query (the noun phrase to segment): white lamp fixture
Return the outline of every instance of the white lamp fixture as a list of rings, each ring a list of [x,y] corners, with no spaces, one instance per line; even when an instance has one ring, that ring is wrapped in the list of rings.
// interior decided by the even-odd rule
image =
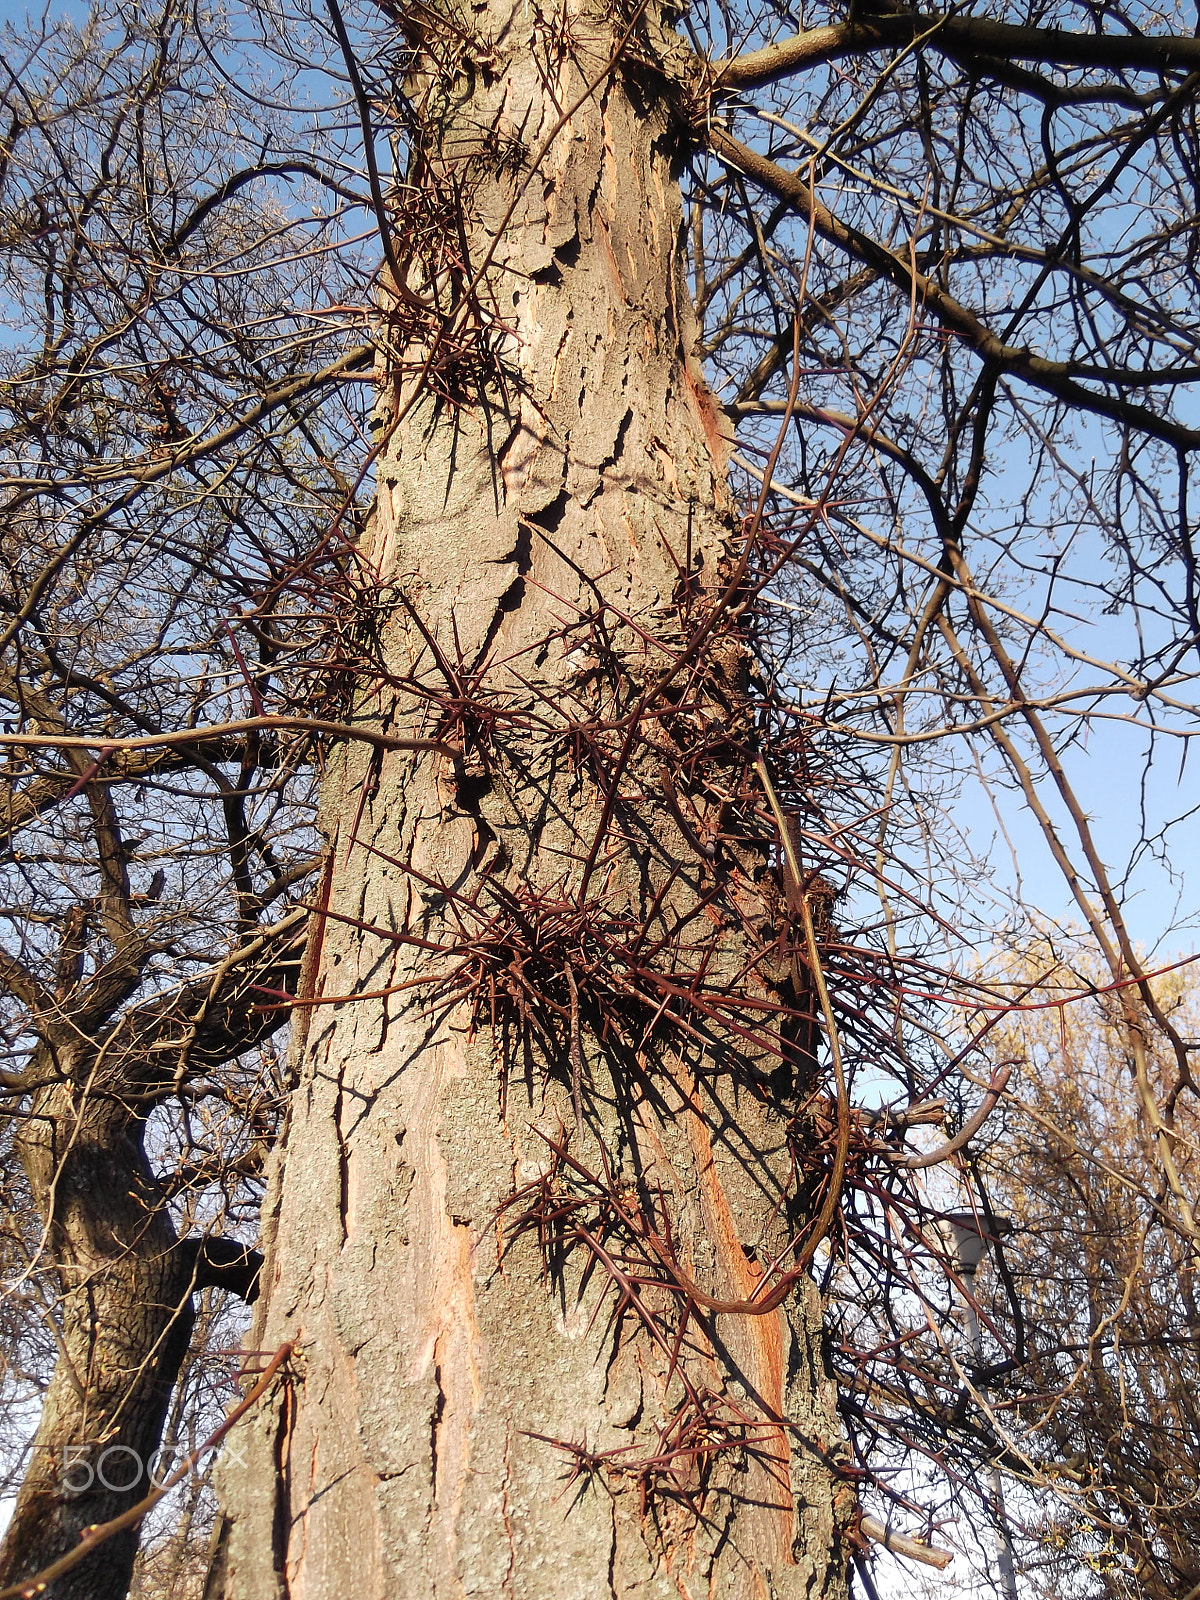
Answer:
[[[937,1230],[944,1248],[957,1272],[961,1275],[973,1277],[978,1267],[988,1254],[993,1243],[1012,1232],[1012,1223],[1007,1217],[993,1216],[989,1225],[972,1211],[962,1210],[944,1214],[937,1223]]]

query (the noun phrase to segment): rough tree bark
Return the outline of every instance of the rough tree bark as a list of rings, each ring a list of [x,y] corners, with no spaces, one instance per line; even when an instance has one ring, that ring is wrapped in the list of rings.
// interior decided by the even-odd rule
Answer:
[[[748,654],[736,623],[741,539],[726,484],[728,422],[700,376],[683,270],[678,166],[686,131],[649,59],[659,27],[637,25],[639,65],[610,65],[627,24],[582,3],[554,9],[495,0],[430,19],[406,87],[419,119],[391,318],[370,562],[380,588],[374,671],[357,714],[403,737],[441,738],[464,752],[334,756],[324,798],[329,856],[288,1134],[267,1225],[268,1261],[255,1345],[297,1340],[301,1356],[277,1399],[237,1429],[223,1471],[224,1526],[209,1589],[232,1600],[475,1595],[590,1600],[600,1595],[842,1596],[852,1494],[843,1481],[817,1292],[802,1275],[774,1310],[713,1310],[756,1294],[766,1263],[789,1265],[824,1187],[820,1170],[796,1171],[807,1053],[780,1043],[777,1006],[805,988],[785,954],[765,797],[754,776],[755,725]]]

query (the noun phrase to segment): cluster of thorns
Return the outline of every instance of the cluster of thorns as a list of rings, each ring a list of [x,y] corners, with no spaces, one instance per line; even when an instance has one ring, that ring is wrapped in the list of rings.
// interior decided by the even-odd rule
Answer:
[[[752,1416],[726,1392],[719,1393],[694,1379],[685,1358],[689,1330],[712,1303],[687,1276],[676,1255],[666,1197],[659,1187],[641,1194],[632,1186],[620,1185],[601,1147],[601,1173],[594,1172],[570,1152],[566,1135],[544,1136],[550,1152],[550,1165],[509,1199],[510,1237],[535,1234],[548,1279],[562,1283],[570,1259],[579,1251],[585,1257],[575,1292],[581,1302],[596,1271],[602,1272],[615,1290],[615,1300],[598,1299],[589,1322],[589,1333],[605,1303],[609,1305],[610,1327],[619,1346],[625,1317],[633,1316],[665,1361],[664,1393],[677,1377],[683,1395],[658,1425],[652,1448],[637,1443],[598,1451],[582,1443],[534,1435],[569,1458],[568,1486],[579,1479],[634,1483],[643,1518],[664,1498],[678,1502],[698,1521],[703,1519],[713,1464],[718,1455],[746,1457],[759,1451],[769,1468],[776,1464],[767,1446],[778,1436],[778,1425]],[[654,1304],[674,1299],[677,1314],[666,1317]]]
[[[860,1224],[866,1215],[898,1217],[925,1259],[924,1206],[906,1176],[908,1166],[934,1164],[964,1146],[966,1129],[931,1157],[908,1158],[899,1145],[909,1126],[943,1122],[947,1108],[896,1053],[898,997],[930,991],[934,971],[833,926],[829,874],[845,879],[860,867],[845,831],[822,851],[821,787],[837,780],[827,769],[809,770],[814,729],[791,726],[769,697],[747,716],[729,715],[728,686],[711,669],[723,646],[744,649],[744,609],[754,598],[747,578],[721,619],[699,597],[686,552],[678,552],[680,636],[669,641],[604,603],[566,618],[529,653],[555,645],[588,665],[574,688],[550,698],[517,658],[475,664],[434,636],[403,597],[397,598],[426,644],[425,667],[402,679],[388,673],[361,632],[381,589],[354,546],[336,526],[321,554],[297,577],[311,588],[311,610],[345,618],[316,674],[328,716],[348,690],[361,706],[367,673],[377,676],[380,693],[424,703],[431,737],[454,754],[460,794],[487,778],[503,747],[530,737],[585,770],[603,802],[600,823],[582,860],[557,887],[508,881],[483,858],[465,890],[426,878],[409,859],[392,861],[444,906],[440,939],[357,920],[324,905],[312,909],[428,957],[426,970],[398,987],[422,986],[430,1005],[469,1003],[473,1029],[489,1028],[501,1044],[503,1099],[514,1040],[535,1041],[544,1060],[564,1066],[580,1132],[587,1089],[584,1030],[634,1062],[650,1043],[685,1039],[731,1064],[747,1090],[778,1105],[778,1084],[790,1083],[792,1190],[803,1195],[810,1229],[790,1242],[788,1259],[769,1263],[755,1302],[717,1302],[689,1278],[676,1255],[665,1194],[623,1187],[601,1151],[599,1172],[585,1166],[564,1135],[550,1142],[550,1168],[507,1202],[513,1233],[535,1233],[548,1275],[560,1277],[568,1257],[583,1255],[580,1295],[598,1272],[612,1288],[606,1303],[618,1324],[632,1316],[682,1387],[652,1443],[593,1452],[584,1442],[554,1441],[570,1458],[570,1473],[635,1482],[644,1505],[667,1495],[701,1518],[715,1460],[757,1452],[778,1428],[696,1380],[683,1356],[690,1332],[712,1314],[761,1315],[777,1307],[810,1267],[819,1232],[827,1235],[831,1261],[878,1257],[878,1240]],[[613,855],[647,840],[623,837],[634,817],[670,818],[686,847],[641,915],[608,904],[605,869]],[[813,949],[799,935],[802,907],[832,992],[848,1080],[830,1095],[817,1059],[829,1029],[813,997]],[[856,1063],[887,1064],[910,1088],[907,1105],[891,1118],[853,1110],[846,1099]],[[732,883],[754,861],[774,914],[751,924]],[[905,1347],[879,1348],[854,1356],[859,1371],[911,1364]],[[787,802],[793,842],[808,849],[799,875],[780,828],[777,794]],[[716,960],[737,923],[745,936],[740,971]],[[672,889],[685,871],[692,881],[683,917],[670,912]],[[629,671],[629,639],[639,640],[651,667]],[[379,769],[364,774],[360,816]],[[515,706],[514,683],[528,691]]]

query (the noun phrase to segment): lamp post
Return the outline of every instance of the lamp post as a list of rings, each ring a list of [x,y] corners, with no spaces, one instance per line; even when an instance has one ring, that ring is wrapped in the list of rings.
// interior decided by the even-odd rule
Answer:
[[[939,1230],[947,1253],[966,1289],[965,1303],[969,1344],[976,1368],[981,1370],[983,1362],[981,1329],[974,1301],[975,1275],[991,1244],[1011,1231],[1011,1221],[1002,1217],[991,1217],[991,1230],[987,1232],[973,1211],[956,1211],[944,1215],[939,1224]],[[1004,1509],[1002,1484],[998,1466],[993,1462],[987,1471],[996,1527],[1001,1589],[1006,1600],[1018,1600],[1014,1560]]]

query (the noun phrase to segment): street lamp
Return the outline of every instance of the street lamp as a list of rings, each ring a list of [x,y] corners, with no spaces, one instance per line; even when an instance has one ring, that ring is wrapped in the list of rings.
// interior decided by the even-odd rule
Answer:
[[[973,1211],[956,1211],[942,1215],[938,1227],[945,1250],[966,1288],[965,1303],[970,1350],[977,1370],[983,1367],[982,1336],[974,1299],[974,1286],[977,1269],[988,1254],[991,1245],[1012,1231],[1009,1218],[992,1216],[984,1226]],[[997,1534],[1001,1588],[1006,1600],[1019,1600],[1011,1542],[1005,1517],[1002,1484],[998,1466],[993,1462],[989,1467],[988,1476]]]

